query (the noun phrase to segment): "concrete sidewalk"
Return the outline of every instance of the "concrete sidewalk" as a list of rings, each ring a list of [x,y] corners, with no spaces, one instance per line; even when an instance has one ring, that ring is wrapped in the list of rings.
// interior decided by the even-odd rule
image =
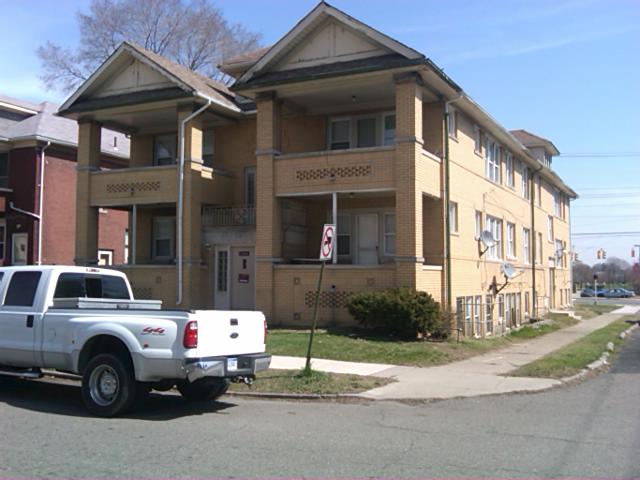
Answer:
[[[508,347],[447,365],[428,367],[414,367],[364,363],[344,362],[320,359],[313,359],[312,364],[315,369],[327,372],[377,376],[396,379],[394,383],[359,394],[363,398],[391,400],[406,399],[440,399],[517,392],[543,390],[561,384],[559,380],[540,378],[524,378],[503,376],[508,372],[542,357],[579,339],[592,332],[626,315],[637,313],[640,308],[627,306],[611,312],[529,341],[514,344]],[[272,361],[271,369],[299,369],[304,367],[305,359],[297,357],[283,357],[275,356]]]

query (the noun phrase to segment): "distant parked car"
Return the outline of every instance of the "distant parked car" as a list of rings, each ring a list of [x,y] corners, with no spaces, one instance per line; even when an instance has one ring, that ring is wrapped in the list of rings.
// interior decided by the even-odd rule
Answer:
[[[632,296],[632,292],[626,289],[622,288],[616,288],[609,290],[604,293],[604,297],[609,298],[628,298]]]
[[[585,287],[580,293],[580,297],[594,297],[595,295],[595,293],[593,289],[589,287]]]
[[[629,297],[633,297],[637,295],[636,294],[635,291],[627,289],[622,289],[625,290],[629,293]]]
[[[598,289],[597,293],[597,297],[606,297],[606,293],[610,290],[602,288],[604,289]]]

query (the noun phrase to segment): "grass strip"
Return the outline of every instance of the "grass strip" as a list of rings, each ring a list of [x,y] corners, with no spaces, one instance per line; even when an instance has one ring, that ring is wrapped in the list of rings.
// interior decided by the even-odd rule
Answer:
[[[521,367],[510,373],[511,376],[553,378],[562,378],[571,376],[578,373],[589,364],[598,359],[606,349],[608,342],[613,342],[617,349],[624,341],[618,337],[620,333],[630,326],[624,321],[635,317],[627,316],[589,334],[582,338],[542,358]]]
[[[251,387],[241,384],[231,384],[230,391],[243,392],[277,393],[298,394],[324,394],[357,393],[383,386],[394,381],[391,379],[360,375],[327,373],[313,370],[308,376],[299,370],[268,370],[259,374]]]

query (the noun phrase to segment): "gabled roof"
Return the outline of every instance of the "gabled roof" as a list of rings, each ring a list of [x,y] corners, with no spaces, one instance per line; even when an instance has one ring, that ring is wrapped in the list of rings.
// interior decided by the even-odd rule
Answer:
[[[234,100],[235,95],[224,84],[193,71],[171,60],[153,52],[131,42],[123,42],[112,54],[65,102],[60,109],[60,114],[64,114],[72,110],[75,104],[80,102],[109,77],[117,67],[115,66],[119,60],[126,56],[132,57],[145,64],[166,78],[187,94],[196,97],[211,101],[214,104],[229,110],[236,112],[240,111]]]
[[[519,129],[515,130],[511,130],[510,133],[518,139],[521,143],[527,147],[542,147],[546,149],[550,154],[555,155],[559,155],[560,153],[553,143],[549,140],[534,134],[523,129]]]
[[[20,99],[15,98],[0,94],[0,109],[14,111],[22,113],[35,113],[39,110],[39,106],[31,102]]]
[[[254,54],[255,60],[247,59],[247,63],[253,61],[252,65],[242,74],[234,85],[234,89],[247,84],[255,77],[264,73],[274,64],[299,43],[308,33],[325,20],[332,18],[345,25],[365,38],[388,49],[390,53],[394,53],[411,60],[425,59],[424,55],[417,51],[365,24],[323,1],[302,19],[285,35],[277,42],[264,52],[258,52]],[[225,66],[232,62],[226,62],[219,67],[225,72]]]
[[[78,125],[75,121],[55,115],[59,105],[49,102],[43,102],[37,105],[15,99],[10,99],[13,105],[29,105],[34,113],[25,118],[8,123],[0,129],[0,137],[6,142],[13,142],[29,140],[42,141],[69,147],[77,147],[78,139]],[[129,141],[124,134],[107,129],[102,129],[101,151],[106,154],[125,158],[129,156]],[[6,100],[10,98],[0,95],[0,99]],[[115,147],[113,140],[115,136],[117,140]]]

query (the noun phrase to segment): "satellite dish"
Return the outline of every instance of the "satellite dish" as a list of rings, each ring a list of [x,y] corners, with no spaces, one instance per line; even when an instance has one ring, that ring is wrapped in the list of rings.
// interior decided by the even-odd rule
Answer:
[[[505,262],[501,264],[501,270],[504,275],[507,279],[511,279],[515,277],[517,273],[516,269],[515,268],[512,264]]]
[[[496,241],[492,234],[489,230],[485,230],[481,232],[480,236],[480,240],[482,243],[486,248],[490,248],[496,245]]]

